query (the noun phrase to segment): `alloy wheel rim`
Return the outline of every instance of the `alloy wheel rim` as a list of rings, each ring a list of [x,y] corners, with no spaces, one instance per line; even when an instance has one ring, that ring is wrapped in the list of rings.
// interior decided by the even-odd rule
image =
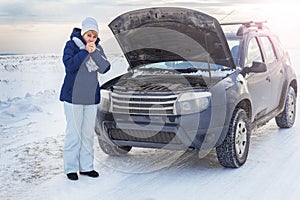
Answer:
[[[247,143],[247,130],[246,123],[244,121],[240,120],[237,124],[236,132],[235,137],[235,148],[238,158],[242,158],[244,155]]]
[[[288,109],[289,117],[290,121],[293,121],[294,120],[295,112],[295,103],[293,95],[290,94],[289,97],[288,105]]]

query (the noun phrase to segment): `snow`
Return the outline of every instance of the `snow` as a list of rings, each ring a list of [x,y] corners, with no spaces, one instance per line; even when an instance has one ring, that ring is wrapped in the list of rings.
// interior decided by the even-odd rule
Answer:
[[[201,160],[197,154],[183,152],[152,149],[133,149],[128,155],[120,157],[109,157],[101,151],[95,138],[95,169],[100,172],[100,177],[95,179],[79,175],[79,180],[74,182],[68,180],[63,173],[62,150],[63,146],[65,123],[62,104],[58,99],[60,88],[64,75],[64,71],[60,55],[46,55],[30,55],[4,56],[0,57],[0,152],[0,199],[22,199],[26,200],[45,199],[80,199],[123,200],[131,199],[135,200],[204,199],[267,199],[274,200],[288,199],[293,200],[299,198],[300,192],[300,148],[300,136],[297,131],[300,125],[300,120],[297,116],[295,125],[289,129],[279,129],[273,119],[265,126],[255,130],[252,135],[249,156],[245,165],[238,169],[225,169],[218,162],[214,150]],[[110,55],[109,58],[116,67],[108,74],[100,77],[102,82],[125,71],[126,63],[122,57]],[[290,53],[293,64],[297,71],[298,77],[300,77],[300,69],[296,69],[300,63],[300,49],[291,49]]]

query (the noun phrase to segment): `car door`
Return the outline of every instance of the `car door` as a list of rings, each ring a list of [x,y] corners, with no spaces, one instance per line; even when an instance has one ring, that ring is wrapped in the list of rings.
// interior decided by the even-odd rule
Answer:
[[[271,93],[271,88],[270,75],[268,69],[266,72],[260,73],[249,73],[246,77],[248,88],[250,94],[252,106],[252,120],[255,120],[266,114],[269,106],[269,104],[272,98]],[[252,37],[248,42],[246,46],[245,62],[244,66],[247,67],[251,67],[254,60],[255,61],[260,62],[264,62],[261,49],[259,45],[258,41],[256,37]]]
[[[284,80],[283,69],[284,71],[283,65],[278,58],[278,57],[275,52],[274,46],[271,40],[268,36],[262,36],[258,38],[260,39],[261,45],[264,50],[264,59],[270,74],[271,86],[271,94],[272,98],[270,99],[269,106],[268,110],[269,112],[275,109],[279,106]]]

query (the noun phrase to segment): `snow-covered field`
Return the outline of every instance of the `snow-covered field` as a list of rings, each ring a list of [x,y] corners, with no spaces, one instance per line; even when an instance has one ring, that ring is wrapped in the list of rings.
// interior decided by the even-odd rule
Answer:
[[[138,200],[227,199],[264,199],[277,200],[281,199],[298,200],[300,195],[300,135],[297,131],[300,127],[300,120],[298,116],[294,127],[290,129],[279,129],[273,119],[265,126],[254,131],[252,136],[249,156],[245,165],[238,169],[226,169],[220,166],[216,158],[215,152],[211,152],[205,157],[200,160],[197,154],[150,149],[135,149],[124,157],[109,157],[100,150],[95,136],[95,169],[100,172],[100,177],[96,179],[80,176],[77,182],[68,181],[63,173],[62,151],[64,136],[65,122],[62,103],[58,99],[59,91],[64,75],[64,70],[60,55],[20,55],[18,56],[0,56],[0,182],[0,199],[73,199],[125,200],[129,199]],[[110,77],[125,70],[126,64],[123,58],[110,56],[113,66],[122,66],[101,78],[104,82]],[[300,76],[300,49],[294,49],[289,51],[299,78]]]

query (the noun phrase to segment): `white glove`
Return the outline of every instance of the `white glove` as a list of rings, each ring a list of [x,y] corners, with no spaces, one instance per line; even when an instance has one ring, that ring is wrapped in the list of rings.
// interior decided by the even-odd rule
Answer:
[[[84,44],[79,38],[75,37],[72,38],[72,39],[77,46],[78,48],[79,46],[79,49],[82,49],[80,50],[85,49],[85,45]]]

